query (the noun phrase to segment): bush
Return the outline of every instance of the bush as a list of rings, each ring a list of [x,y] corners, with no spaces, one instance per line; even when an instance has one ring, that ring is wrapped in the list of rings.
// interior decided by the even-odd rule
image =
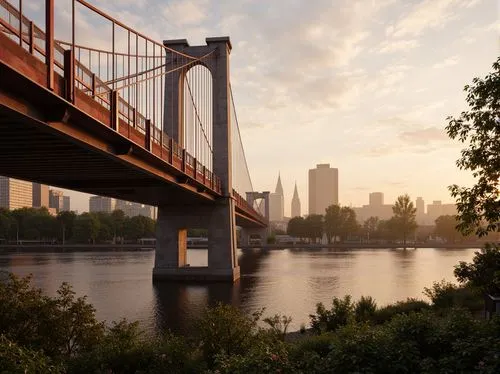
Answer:
[[[290,322],[291,324],[292,318],[288,316],[276,314],[271,317],[267,317],[263,319],[263,322],[270,326],[270,330],[278,337],[284,341]]]
[[[229,356],[234,355],[245,355],[256,342],[257,326],[257,322],[261,317],[263,310],[255,313],[250,317],[245,315],[239,310],[233,306],[220,303],[215,307],[205,309],[201,318],[196,322],[197,338],[201,347],[204,358],[209,365],[213,364],[216,356],[217,355]]]
[[[471,311],[475,311],[482,310],[484,306],[484,301],[479,291],[469,286],[457,286],[449,282],[443,280],[439,282],[434,282],[431,288],[425,288],[423,293],[430,298],[434,307],[441,308],[463,307]]]
[[[0,373],[19,374],[31,373],[38,374],[52,373],[56,374],[64,372],[62,366],[53,364],[49,358],[41,353],[29,349],[21,346],[7,339],[4,335],[0,335]]]
[[[375,311],[372,319],[374,323],[379,324],[387,322],[391,320],[396,316],[402,314],[408,314],[414,312],[420,312],[430,308],[430,305],[424,301],[410,298],[405,301],[400,301],[396,303],[385,306]]]
[[[321,302],[316,305],[316,314],[309,316],[311,320],[311,327],[313,331],[319,334],[326,331],[334,331],[340,327],[345,326],[352,318],[354,307],[351,300],[351,296],[347,295],[342,299],[334,297],[332,301],[332,308],[328,311]]]
[[[377,306],[375,301],[372,297],[368,296],[369,297],[362,296],[359,301],[357,301],[354,307],[354,317],[357,322],[367,322],[373,320],[373,318],[377,309]]]

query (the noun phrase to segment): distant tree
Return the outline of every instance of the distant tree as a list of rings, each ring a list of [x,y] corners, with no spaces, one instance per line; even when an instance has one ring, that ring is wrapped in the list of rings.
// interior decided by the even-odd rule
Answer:
[[[0,238],[3,239],[7,239],[10,237],[11,227],[15,225],[15,222],[9,210],[2,208],[0,208]]]
[[[57,214],[56,219],[58,223],[60,235],[61,240],[63,243],[68,240],[71,240],[73,236],[73,229],[75,220],[77,216],[75,212],[71,211],[62,211]]]
[[[306,227],[305,219],[302,217],[292,217],[288,223],[287,230],[287,234],[293,237],[299,238],[301,239],[305,237],[307,237],[306,231]]]
[[[324,220],[324,229],[327,239],[328,243],[330,244],[332,240],[335,242],[337,236],[339,236],[342,230],[341,225],[342,227],[341,206],[333,204],[326,208]]]
[[[438,217],[435,221],[435,235],[439,236],[449,242],[453,243],[463,238],[463,236],[457,229],[458,221],[456,216],[452,215],[444,215]]]
[[[123,238],[124,234],[124,225],[126,218],[125,214],[122,210],[118,209],[119,210],[114,210],[111,214],[111,219],[113,231],[113,235],[115,242],[117,237]]]
[[[135,216],[125,220],[124,225],[124,234],[126,239],[132,240],[136,240],[140,238],[147,237],[155,237],[155,221],[149,217],[141,216]]]
[[[470,188],[453,185],[449,187],[453,197],[457,199],[458,217],[460,221],[458,227],[463,233],[468,234],[475,231],[479,236],[485,235],[489,232],[500,231],[500,196],[499,189],[500,167],[500,56],[493,65],[493,71],[484,78],[474,78],[471,85],[466,85],[464,90],[467,94],[466,100],[470,108],[470,111],[463,111],[458,118],[451,116],[447,118],[449,122],[446,128],[448,135],[453,139],[458,138],[460,142],[465,143],[468,147],[462,150],[461,157],[457,162],[457,166],[463,170],[470,170],[476,179],[475,185]]]
[[[398,197],[392,209],[394,214],[393,218],[393,222],[399,233],[402,237],[403,241],[403,247],[406,248],[406,241],[409,235],[414,232],[417,226],[415,219],[416,215],[416,209],[413,205],[413,203],[410,199],[409,195],[405,194]]]
[[[311,241],[315,243],[317,240],[317,238],[321,238],[323,233],[323,216],[318,214],[312,214],[307,216],[305,220],[306,236],[311,239]]]
[[[375,239],[380,221],[378,217],[371,216],[368,219],[364,221],[363,226],[363,231],[366,235],[368,240],[373,239]]]
[[[341,222],[339,234],[341,240],[345,240],[350,236],[356,234],[359,230],[359,226],[357,222],[355,212],[352,208],[348,207],[342,207],[340,211]]]
[[[100,223],[98,217],[94,214],[87,213],[83,213],[76,218],[74,223],[73,234],[74,240],[79,243],[83,243],[92,242],[94,245],[99,235]]]

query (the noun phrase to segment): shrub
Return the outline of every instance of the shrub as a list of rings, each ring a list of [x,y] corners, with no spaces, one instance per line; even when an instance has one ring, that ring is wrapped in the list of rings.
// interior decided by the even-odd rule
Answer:
[[[354,307],[351,300],[351,296],[347,295],[342,299],[334,297],[332,301],[332,308],[328,311],[321,302],[316,305],[316,314],[309,316],[311,320],[311,327],[313,331],[319,334],[326,331],[334,331],[340,327],[344,326],[349,322],[352,317]]]
[[[396,316],[402,314],[408,314],[412,312],[420,312],[429,308],[430,308],[430,305],[424,301],[410,298],[405,301],[400,301],[393,304],[388,305],[376,310],[373,316],[373,322],[379,324],[387,322],[394,318]]]
[[[480,252],[476,252],[474,257],[472,263],[460,262],[455,268],[454,273],[459,282],[463,284],[467,283],[473,287],[478,288],[484,292],[496,295],[500,295],[500,246],[494,245],[486,245],[484,249]]]
[[[375,301],[372,297],[368,296],[369,297],[362,296],[359,301],[357,301],[354,307],[354,317],[357,322],[364,322],[371,321],[377,309],[377,306]]]
[[[457,286],[449,282],[443,280],[439,282],[434,282],[432,288],[424,288],[424,294],[431,299],[434,307],[441,308],[463,307],[473,311],[477,311],[483,309],[484,301],[479,291],[469,286]]]
[[[256,339],[257,327],[257,322],[261,317],[263,310],[255,313],[250,317],[246,315],[233,306],[220,303],[215,307],[205,309],[200,319],[196,323],[197,337],[202,350],[204,358],[209,365],[213,364],[216,355],[222,355],[226,356],[237,355],[242,355],[249,351]]]
[[[41,374],[49,373],[56,374],[64,372],[62,366],[53,364],[50,359],[41,352],[37,352],[21,346],[11,341],[3,335],[0,335],[0,373],[19,374],[32,373],[36,374],[40,373]]]
[[[271,317],[267,317],[263,319],[263,322],[270,326],[272,332],[276,334],[280,339],[284,341],[289,325],[293,319],[289,316],[282,315],[276,314]]]

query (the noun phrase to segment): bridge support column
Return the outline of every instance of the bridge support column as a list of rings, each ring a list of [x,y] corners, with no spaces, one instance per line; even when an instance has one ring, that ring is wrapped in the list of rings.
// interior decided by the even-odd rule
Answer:
[[[263,245],[267,244],[267,240],[269,233],[268,228],[241,228],[240,235],[240,247],[246,247],[254,244],[252,243],[251,239],[256,239],[260,238],[260,244]]]
[[[237,262],[234,223],[234,203],[232,199],[219,199],[214,205],[188,206],[171,205],[159,207],[157,222],[157,239],[155,259],[155,265],[153,271],[153,281],[168,280],[215,281],[228,281],[233,282],[240,278],[240,269]],[[208,228],[208,266],[204,267],[191,266],[187,261],[187,228]]]

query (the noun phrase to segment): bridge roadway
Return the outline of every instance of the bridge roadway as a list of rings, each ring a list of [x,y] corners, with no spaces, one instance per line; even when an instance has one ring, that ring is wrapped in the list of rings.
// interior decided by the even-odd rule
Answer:
[[[66,78],[54,72],[53,90],[48,89],[47,65],[28,50],[21,47],[4,33],[0,32],[0,175],[17,178],[69,189],[157,206],[167,206],[171,203],[190,205],[214,204],[218,198],[229,193],[222,190],[219,180],[193,159],[170,139],[155,139],[151,129],[139,129],[118,118],[118,125],[113,129],[113,113],[79,89],[75,87],[73,103],[65,99]],[[236,208],[236,225],[244,227],[265,227],[268,223],[237,192],[232,190]]]

